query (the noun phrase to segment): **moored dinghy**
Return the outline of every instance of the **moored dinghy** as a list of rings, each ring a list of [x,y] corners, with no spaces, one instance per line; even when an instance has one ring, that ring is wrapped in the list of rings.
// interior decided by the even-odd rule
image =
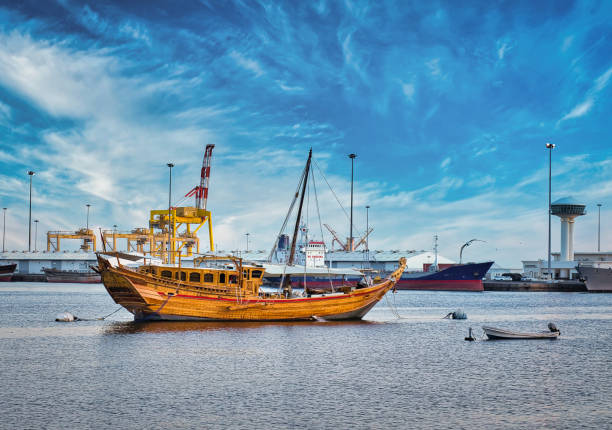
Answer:
[[[549,331],[531,333],[527,332],[517,332],[493,327],[483,326],[483,329],[485,333],[490,340],[517,339],[556,339],[560,334],[560,332],[554,323],[549,323],[548,325]]]

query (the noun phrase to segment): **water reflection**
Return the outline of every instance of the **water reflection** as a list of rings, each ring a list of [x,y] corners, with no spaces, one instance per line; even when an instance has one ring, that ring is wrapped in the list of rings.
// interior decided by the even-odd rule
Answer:
[[[280,322],[276,321],[247,322],[237,321],[155,321],[139,322],[135,321],[123,322],[116,322],[106,325],[103,333],[107,335],[146,333],[161,333],[178,332],[199,331],[203,332],[208,331],[217,331],[230,330],[235,331],[256,330],[268,327],[285,327],[289,328],[298,327],[316,326],[327,327],[376,325],[385,324],[380,322],[361,320],[356,320],[352,321],[284,321]]]

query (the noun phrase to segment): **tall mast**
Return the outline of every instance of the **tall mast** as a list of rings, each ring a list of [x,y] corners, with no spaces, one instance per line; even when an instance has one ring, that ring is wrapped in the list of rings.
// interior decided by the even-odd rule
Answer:
[[[310,149],[308,159],[305,167],[301,194],[296,221],[295,225],[290,253],[288,263],[288,265],[293,265],[294,260],[297,238],[303,205],[309,172],[311,161],[312,153],[312,149]]]

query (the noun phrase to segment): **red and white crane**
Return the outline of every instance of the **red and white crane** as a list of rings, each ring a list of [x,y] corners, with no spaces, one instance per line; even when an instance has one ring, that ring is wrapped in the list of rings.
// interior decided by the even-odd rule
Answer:
[[[186,194],[185,197],[195,196],[196,204],[195,203],[196,208],[205,210],[207,202],[209,184],[212,153],[215,144],[207,144],[205,150],[201,172],[200,184],[195,187]]]

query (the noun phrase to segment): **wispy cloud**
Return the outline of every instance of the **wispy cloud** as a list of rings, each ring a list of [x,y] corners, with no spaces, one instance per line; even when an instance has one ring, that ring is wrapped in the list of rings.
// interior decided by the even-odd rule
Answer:
[[[599,95],[607,86],[611,76],[612,76],[612,67],[611,67],[596,79],[595,80],[592,86],[589,90],[584,100],[573,108],[571,111],[562,117],[558,124],[562,122],[570,119],[582,117],[589,113],[593,107]]]
[[[259,63],[255,60],[246,57],[242,54],[234,50],[229,52],[229,56],[235,61],[237,65],[248,71],[252,72],[256,77],[262,76],[265,72]]]

